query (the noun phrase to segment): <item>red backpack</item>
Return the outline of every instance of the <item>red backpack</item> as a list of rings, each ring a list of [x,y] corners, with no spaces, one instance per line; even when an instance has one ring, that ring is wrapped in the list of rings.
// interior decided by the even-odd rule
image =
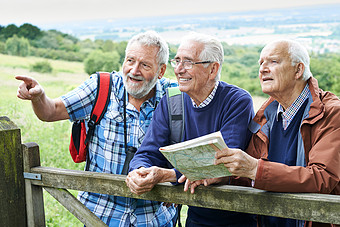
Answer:
[[[97,93],[94,105],[92,110],[90,119],[88,123],[88,129],[86,133],[85,121],[81,120],[74,122],[72,126],[72,133],[69,148],[70,153],[73,160],[76,163],[84,162],[88,153],[88,143],[93,134],[96,125],[99,124],[107,109],[108,104],[110,100],[111,89],[112,85],[111,73],[102,72],[98,73],[97,71],[98,78],[97,89]]]

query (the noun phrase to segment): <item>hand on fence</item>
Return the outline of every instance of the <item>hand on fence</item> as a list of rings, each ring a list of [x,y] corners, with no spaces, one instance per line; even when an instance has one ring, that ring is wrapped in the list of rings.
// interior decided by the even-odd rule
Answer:
[[[157,183],[166,182],[175,182],[176,180],[176,175],[174,170],[170,169],[166,169],[154,166],[153,167],[147,168],[142,167],[133,171],[129,173],[126,179],[126,183],[127,185],[130,189],[130,191],[138,195],[140,195],[151,190]]]
[[[224,184],[227,182],[228,178],[228,177],[213,178],[209,179],[205,179],[194,181],[192,182],[183,175],[179,178],[178,182],[181,183],[182,183],[185,181],[184,187],[184,191],[188,191],[189,187],[192,195],[195,191],[195,188],[199,186],[200,185],[209,186],[207,185],[218,184]]]

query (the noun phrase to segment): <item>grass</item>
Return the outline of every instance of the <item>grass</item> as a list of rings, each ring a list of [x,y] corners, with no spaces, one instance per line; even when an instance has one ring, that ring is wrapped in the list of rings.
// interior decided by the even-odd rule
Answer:
[[[7,116],[21,129],[22,139],[22,143],[35,142],[39,145],[41,158],[41,165],[51,167],[82,170],[85,164],[77,164],[73,163],[68,150],[68,145],[70,137],[70,129],[71,123],[68,121],[49,123],[38,120],[33,111],[30,102],[21,100],[16,97],[17,88],[20,82],[15,80],[14,76],[19,74],[33,76],[41,83],[49,97],[57,97],[69,91],[70,87],[78,85],[88,77],[84,72],[82,63],[51,61],[52,66],[55,71],[52,75],[29,72],[29,65],[37,61],[41,61],[45,59],[27,57],[26,58],[4,55],[0,55],[0,81],[1,79],[0,90],[1,95],[0,102],[0,116]],[[44,191],[45,215],[47,226],[83,226],[83,224],[70,213],[52,197]],[[73,73],[63,73],[63,68]],[[77,195],[77,191],[71,191],[72,195]]]
[[[0,116],[8,116],[21,130],[22,138],[22,143],[35,142],[40,146],[41,166],[80,170],[84,170],[84,163],[80,164],[75,164],[72,160],[68,150],[69,140],[70,142],[71,123],[68,121],[64,121],[49,123],[40,121],[35,115],[32,109],[30,102],[21,100],[16,97],[17,88],[20,82],[14,79],[14,75],[28,75],[36,78],[43,87],[47,95],[53,99],[67,92],[84,81],[88,77],[83,69],[83,64],[78,62],[72,62],[49,60],[54,70],[53,74],[42,74],[28,71],[29,65],[46,59],[31,57],[20,57],[4,55],[0,54]],[[70,213],[44,190],[44,197],[46,225],[51,227],[64,226],[83,226],[83,224]],[[183,206],[181,214],[183,225],[185,222],[187,210],[187,206]],[[264,98],[256,98],[255,108],[259,108],[259,103],[263,102]],[[77,191],[71,191],[73,195],[77,196]]]

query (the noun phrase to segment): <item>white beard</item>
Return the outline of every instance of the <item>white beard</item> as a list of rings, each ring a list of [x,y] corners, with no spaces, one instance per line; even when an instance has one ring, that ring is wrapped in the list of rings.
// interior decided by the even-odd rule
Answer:
[[[146,81],[145,78],[144,78],[140,76],[133,76],[132,74],[128,73],[128,74],[123,76],[123,82],[127,92],[135,98],[138,99],[140,99],[148,95],[155,86],[157,82],[158,76],[157,74],[151,81]],[[138,86],[130,83],[128,81],[129,76],[130,77],[134,79],[141,80],[143,81],[143,84]]]

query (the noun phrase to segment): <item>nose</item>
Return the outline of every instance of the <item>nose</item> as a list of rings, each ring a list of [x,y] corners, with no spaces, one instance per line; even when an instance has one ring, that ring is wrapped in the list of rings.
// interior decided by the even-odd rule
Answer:
[[[259,68],[259,73],[261,73],[261,74],[269,72],[268,65],[267,67],[266,63],[262,63]]]
[[[185,69],[182,62],[180,62],[174,69],[175,74],[179,74],[185,72]]]
[[[135,62],[135,64],[131,65],[130,73],[133,75],[136,75],[140,72],[139,67],[139,63]]]

